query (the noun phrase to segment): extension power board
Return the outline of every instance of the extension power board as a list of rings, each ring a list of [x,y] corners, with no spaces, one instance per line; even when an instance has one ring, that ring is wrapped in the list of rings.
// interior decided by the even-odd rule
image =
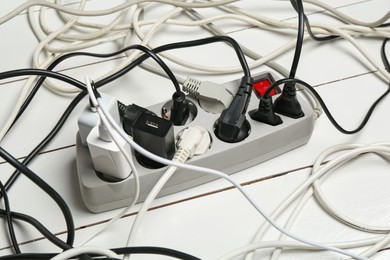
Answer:
[[[298,92],[297,96],[305,116],[295,119],[280,115],[283,123],[279,125],[273,126],[252,120],[248,115],[247,120],[250,126],[250,133],[242,142],[230,143],[221,141],[214,133],[214,124],[220,115],[207,112],[199,105],[198,101],[190,97],[187,98],[193,103],[191,114],[193,118],[186,125],[173,127],[175,135],[185,128],[192,125],[199,125],[207,129],[212,139],[212,143],[208,151],[203,154],[190,159],[186,163],[218,170],[228,174],[235,173],[275,157],[307,143],[311,136],[314,126],[314,117],[312,108]],[[127,206],[131,203],[134,196],[134,179],[132,175],[122,181],[109,181],[101,178],[94,168],[88,147],[82,144],[79,132],[76,139],[77,163],[77,169],[81,193],[84,203],[89,210],[96,213]],[[159,197],[175,193],[215,180],[217,177],[203,173],[179,169],[171,178],[159,193]],[[133,159],[139,173],[140,183],[140,193],[138,202],[144,201],[152,188],[166,170],[167,166],[157,169],[152,169],[142,166],[137,160],[133,152]],[[160,116],[169,101],[167,101],[147,108]],[[239,80],[235,80],[223,84],[229,92],[235,93],[239,84]],[[252,94],[247,111],[257,109],[259,102],[257,95]],[[275,78],[273,74],[267,72],[253,76],[254,82],[258,82],[264,79]]]

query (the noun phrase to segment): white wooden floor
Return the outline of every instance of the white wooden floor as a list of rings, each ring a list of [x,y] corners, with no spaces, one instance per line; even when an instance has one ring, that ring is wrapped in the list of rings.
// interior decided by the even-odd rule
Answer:
[[[204,185],[156,200],[152,206],[162,206],[148,213],[141,227],[137,241],[139,245],[152,245],[172,248],[192,254],[203,259],[215,259],[232,250],[248,244],[264,220],[235,189],[223,189],[230,186],[225,180],[218,180]],[[315,86],[338,121],[347,129],[355,128],[362,119],[371,103],[386,90],[387,86],[373,73],[373,69],[349,43],[342,40],[320,43],[307,40],[304,44],[297,74],[298,77]],[[334,145],[353,142],[370,143],[389,141],[390,126],[388,122],[389,98],[386,98],[378,107],[367,125],[359,134],[345,135],[338,132],[323,114],[316,122],[313,134],[307,145],[233,175],[234,179],[242,183],[250,182],[244,189],[269,213],[308,177],[311,166],[318,155],[327,148]],[[331,202],[350,217],[365,223],[381,226],[389,226],[390,216],[390,179],[388,162],[374,156],[366,156],[341,168],[324,183],[323,188]],[[117,214],[119,210],[95,214],[88,211],[81,200],[76,174],[75,157],[75,137],[77,130],[77,118],[87,101],[83,100],[74,111],[59,134],[31,164],[31,168],[61,194],[68,204],[73,214],[76,228],[76,244],[86,239],[106,221]],[[59,96],[43,88],[38,94],[20,120],[1,143],[2,147],[18,158],[26,156],[52,128],[72,98]],[[137,67],[125,76],[103,88],[104,92],[114,95],[123,102],[147,106],[170,99],[172,87],[170,82]],[[31,67],[32,53],[38,43],[29,26],[25,12],[0,26],[0,71]],[[306,206],[291,231],[312,240],[326,242],[354,240],[371,237],[376,235],[354,230],[340,223],[324,212],[313,198]],[[25,177],[20,177],[9,193],[12,210],[32,215],[43,223],[54,233],[66,232],[65,223],[57,206],[40,190]],[[239,24],[219,22],[219,25],[235,39],[261,54],[266,54],[295,37],[295,33],[289,29],[282,33],[262,31]],[[185,59],[215,67],[237,65],[236,57],[229,48],[217,44],[172,52]],[[384,15],[390,8],[388,0],[345,1],[323,0],[328,4],[351,16],[364,21],[372,21]],[[68,74],[82,80],[86,74],[94,78],[120,63],[120,59],[103,62],[84,58],[76,58],[71,62],[66,62],[60,66]],[[296,14],[288,1],[265,1],[247,0],[239,4],[268,17],[295,22]],[[58,252],[58,248],[54,246],[28,225],[17,224],[17,234],[23,252]],[[131,214],[116,223],[108,230],[89,243],[107,247],[123,247],[135,215]],[[4,122],[13,107],[26,78],[0,81],[0,126]],[[168,26],[151,41],[156,45],[176,41],[200,38],[210,35],[204,30]],[[341,255],[329,252],[305,251],[285,251],[279,259],[345,259]],[[12,250],[5,222],[0,221],[0,255],[12,254]],[[358,39],[379,62],[381,39]],[[333,23],[320,10],[305,3],[311,21]],[[237,78],[240,74],[216,75],[198,74],[199,78],[222,83]],[[90,8],[98,9],[117,4],[121,1],[94,0],[87,3]],[[0,159],[0,178],[4,183],[13,171],[12,167]],[[1,1],[0,17],[24,1]],[[109,52],[121,48],[120,44],[109,43],[90,49],[96,52]],[[291,66],[293,50],[274,60],[287,68]],[[276,240],[279,234],[271,227],[265,236],[264,241]],[[256,259],[268,259],[271,250],[259,250]],[[375,254],[374,259],[388,259],[390,252],[385,251]],[[290,207],[279,220],[282,225],[290,212]],[[157,259],[156,256],[143,256],[138,259]],[[263,66],[253,71],[271,70]],[[183,75],[183,70],[177,68],[177,73]],[[138,204],[130,213],[136,213]],[[352,251],[361,252],[363,247]],[[278,177],[262,179],[274,175]],[[205,14],[212,11],[202,10]]]

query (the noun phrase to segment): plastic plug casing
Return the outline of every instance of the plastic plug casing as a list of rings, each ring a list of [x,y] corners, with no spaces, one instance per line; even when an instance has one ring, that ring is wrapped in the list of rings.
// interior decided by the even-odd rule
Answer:
[[[94,168],[98,173],[102,174],[104,178],[110,181],[120,181],[128,177],[131,172],[131,168],[128,163],[125,157],[120,150],[117,145],[112,139],[106,128],[103,124],[98,124],[100,125],[94,127],[90,132],[87,138],[87,142],[89,150],[92,160]],[[132,154],[129,146],[124,139],[120,137],[118,133],[114,132],[112,133],[118,136],[119,145],[129,154]]]
[[[148,113],[142,112],[141,113],[133,124],[132,131],[133,140],[145,149],[157,155],[167,159],[172,159],[175,152],[175,142],[173,126],[172,122]],[[135,154],[137,159],[139,163],[146,167],[153,168],[158,168],[162,166],[162,165],[136,152]]]
[[[122,119],[122,125],[124,130],[128,135],[132,136],[132,126],[133,124],[141,113],[146,113],[152,115],[156,115],[155,113],[145,108],[139,106],[135,104],[130,104],[132,105],[125,106],[121,105],[120,115]]]
[[[245,115],[250,99],[252,88],[253,79],[250,77],[243,77],[240,82],[239,87],[235,96],[229,107],[223,111],[221,115],[218,119],[215,125],[215,133],[217,137],[221,140],[226,142],[233,143],[241,141],[246,138],[249,134],[250,130],[250,126],[246,119]]]
[[[252,110],[248,113],[253,120],[257,121],[274,126],[282,123],[282,118],[281,120],[280,116],[276,115],[273,109],[272,99],[271,97],[265,98],[264,97],[260,99],[260,100],[258,109]]]
[[[214,113],[220,113],[230,105],[234,97],[223,85],[208,81],[203,81],[199,80],[189,77],[188,76],[183,85],[183,91],[187,92],[190,96],[195,98],[199,101],[199,105],[207,112]]]
[[[90,132],[94,127],[98,125],[100,121],[99,116],[96,111],[92,108],[89,103],[84,109],[81,114],[78,120],[78,126],[82,144],[87,146],[86,140]],[[117,100],[113,97],[103,93],[101,93],[102,102],[108,110],[117,123],[120,123],[120,118],[117,104]]]
[[[184,125],[189,117],[190,112],[189,111],[188,101],[187,101],[184,93],[182,92],[176,92],[172,95],[172,99],[173,103],[171,108],[170,121],[172,121],[174,125]]]
[[[293,118],[299,118],[304,116],[304,114],[300,104],[296,96],[296,92],[295,83],[286,83],[283,89],[283,91],[281,95],[275,100],[274,105],[274,111],[277,113]]]

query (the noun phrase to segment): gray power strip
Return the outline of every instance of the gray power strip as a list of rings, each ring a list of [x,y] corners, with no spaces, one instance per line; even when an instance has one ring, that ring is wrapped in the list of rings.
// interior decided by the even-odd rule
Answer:
[[[276,126],[272,126],[254,121],[247,115],[247,119],[251,127],[251,131],[248,137],[239,143],[227,143],[220,140],[215,136],[213,126],[219,115],[206,112],[199,106],[197,101],[189,97],[195,106],[194,117],[192,121],[184,126],[174,126],[175,135],[183,129],[191,125],[200,125],[208,130],[212,139],[212,144],[210,148],[205,154],[193,157],[186,163],[218,170],[228,174],[237,172],[275,157],[307,143],[312,133],[314,126],[314,120],[313,111],[309,104],[298,94],[297,96],[305,116],[297,119],[281,116],[283,123]],[[134,196],[134,179],[132,175],[127,179],[117,182],[103,181],[94,170],[92,160],[87,146],[83,145],[79,133],[76,141],[77,161],[77,168],[82,199],[89,210],[96,213],[127,206]],[[160,197],[194,187],[216,179],[218,177],[187,170],[178,170],[159,193]],[[138,202],[142,202],[155,184],[165,171],[166,167],[158,169],[149,169],[139,165],[133,153],[133,160],[139,172],[140,180],[140,194]],[[235,93],[238,86],[238,80],[223,84],[231,93]],[[248,110],[257,109],[259,100],[256,95],[252,95]],[[160,103],[148,108],[157,114],[161,114],[161,110],[165,103]],[[272,74],[263,73],[253,76],[255,82]]]

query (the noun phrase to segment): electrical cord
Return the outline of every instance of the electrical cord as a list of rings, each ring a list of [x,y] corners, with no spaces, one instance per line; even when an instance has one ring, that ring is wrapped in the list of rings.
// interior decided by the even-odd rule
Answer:
[[[67,244],[73,245],[74,239],[74,232],[75,234],[73,218],[70,210],[68,206],[62,197],[50,186],[31,170],[23,164],[21,163],[1,147],[0,148],[0,156],[17,169],[27,177],[39,187],[48,195],[54,200],[61,210],[61,211],[64,216],[67,228]]]
[[[192,255],[176,250],[168,248],[148,246],[139,246],[135,247],[130,247],[114,248],[110,250],[119,255],[128,254],[142,254],[157,255],[166,256],[178,259],[187,260],[199,260],[201,259]],[[0,260],[33,260],[31,259],[42,260],[51,259],[57,255],[53,253],[21,253],[23,254],[16,255],[0,256]],[[91,256],[92,259],[102,259],[99,257]]]
[[[86,56],[100,58],[106,58],[116,56],[120,54],[133,49],[137,49],[143,51],[147,57],[152,57],[160,66],[174,85],[176,92],[181,92],[179,83],[174,75],[167,65],[152,51],[143,46],[139,45],[132,45],[118,51],[110,53],[102,54],[97,53],[81,52],[77,52],[66,54],[61,56],[55,60],[48,66],[47,71],[51,71],[59,64],[65,60],[77,56]],[[12,126],[18,119],[23,113],[30,103],[39,89],[46,79],[46,76],[42,76],[37,82],[24,102],[21,106],[19,111],[11,125]],[[135,65],[130,68],[130,70],[135,67]],[[100,84],[101,87],[105,84]],[[0,73],[0,80],[2,79]]]
[[[124,149],[122,145],[120,145],[119,137],[116,132],[112,129],[110,125],[105,122],[103,122],[112,139],[116,144],[119,149],[124,156],[127,162],[130,166],[132,171],[132,175],[134,179],[135,186],[134,195],[132,200],[126,208],[124,209],[107,223],[93,235],[85,241],[79,245],[84,245],[91,240],[108,228],[112,224],[121,218],[135,205],[138,200],[140,192],[140,187],[139,176],[138,171],[130,155]],[[86,86],[91,89],[91,84],[94,85],[94,84],[89,77],[85,77]]]
[[[0,18],[0,25],[6,22],[28,8],[38,5],[47,7],[69,14],[79,16],[99,16],[111,14],[122,10],[128,7],[137,3],[148,2],[152,2],[149,0],[135,0],[121,4],[106,10],[90,11],[84,11],[72,9],[43,0],[30,0],[30,1],[23,3],[13,10]],[[224,0],[208,2],[187,3],[183,2],[179,2],[171,0],[153,0],[153,2],[168,4],[170,5],[183,7],[200,8],[211,7],[225,4],[237,1],[235,0]]]
[[[191,47],[208,44],[218,42],[226,42],[230,44],[234,49],[240,62],[243,71],[246,76],[250,75],[250,70],[247,63],[246,63],[244,55],[240,49],[240,46],[232,38],[224,36],[215,36],[196,40],[178,42],[162,45],[151,50],[155,53],[163,52],[169,50]],[[143,62],[147,57],[146,55],[143,55],[134,60],[132,64],[118,72],[115,73],[95,83],[97,88],[103,85],[105,85],[114,80],[126,74],[129,70]]]
[[[27,223],[31,225],[52,243],[62,249],[68,249],[72,247],[63,241],[58,238],[45,227],[44,225],[34,218],[28,215],[17,212],[11,211],[10,214],[11,214],[12,220],[19,220]],[[0,209],[0,216],[5,217],[7,213],[6,214],[6,210],[4,210]]]
[[[178,162],[183,163],[195,155],[199,155],[205,153],[209,148],[211,143],[211,139],[208,132],[205,128],[198,126],[190,126],[184,130],[177,143],[177,150],[172,160]],[[147,211],[163,187],[176,171],[177,167],[173,166],[169,166],[162,176],[154,186],[150,192],[139,210],[132,226],[127,242],[127,246],[134,244],[138,231]],[[128,259],[126,254],[124,260]]]
[[[304,27],[305,23],[304,18],[304,11],[303,7],[302,2],[301,0],[290,0],[291,3],[294,8],[298,14],[298,25],[297,36],[296,45],[294,53],[293,60],[290,71],[289,77],[290,79],[295,78],[296,73],[298,66],[301,53],[302,49],[304,33]]]
[[[20,254],[21,252],[20,248],[19,247],[15,232],[14,227],[12,223],[12,215],[9,202],[8,196],[6,191],[2,182],[0,180],[0,188],[2,196],[4,201],[5,213],[4,217],[5,217],[7,223],[9,235],[11,240],[12,245],[16,254]]]
[[[347,130],[340,126],[338,122],[334,118],[321,97],[315,89],[307,83],[301,80],[297,79],[282,79],[275,82],[268,87],[262,98],[267,99],[265,98],[270,98],[270,92],[277,86],[284,83],[289,83],[291,82],[300,84],[306,88],[313,93],[313,94],[319,102],[324,112],[327,116],[330,121],[339,132],[346,134],[354,134],[362,130],[368,122],[377,105],[390,93],[390,84],[386,91],[374,101],[375,102],[371,105],[362,121],[356,129],[352,130]]]
[[[386,54],[386,45],[388,41],[388,38],[385,38],[383,42],[381,48],[381,57],[385,67],[388,72],[390,73],[390,64]]]

